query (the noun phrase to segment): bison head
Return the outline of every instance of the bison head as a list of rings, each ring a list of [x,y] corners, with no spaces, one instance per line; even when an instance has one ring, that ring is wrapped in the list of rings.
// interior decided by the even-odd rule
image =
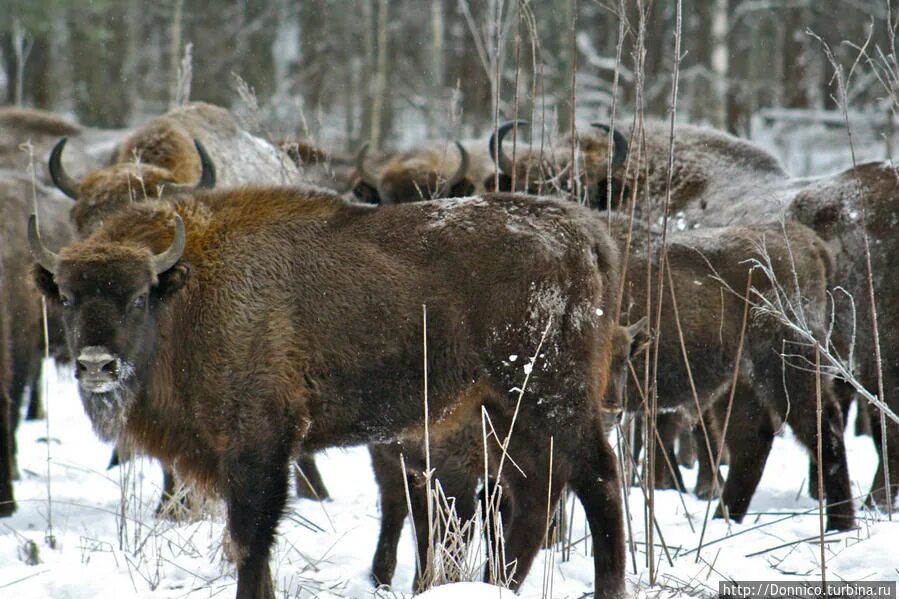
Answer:
[[[62,153],[68,138],[62,138],[52,150],[49,161],[50,174],[56,186],[75,202],[70,215],[80,236],[84,237],[94,230],[108,217],[130,203],[204,189],[214,188],[216,181],[216,169],[206,150],[198,140],[193,140],[201,165],[201,174],[198,182],[189,184],[179,183],[175,174],[168,169],[147,163],[123,162],[90,173],[81,181],[77,181],[67,174],[62,164]]]
[[[581,136],[580,142],[584,163],[584,171],[586,178],[587,199],[590,207],[600,210],[619,207],[621,197],[627,197],[628,187],[623,168],[627,159],[628,145],[627,139],[621,132],[602,123],[592,123],[591,126],[599,131],[599,135],[595,134]],[[609,156],[609,136],[611,136],[611,160]]]
[[[437,148],[425,148],[403,153],[393,158],[381,169],[379,178],[365,170],[364,162],[368,147],[368,143],[362,147],[356,157],[356,168],[358,175],[358,181],[353,190],[357,198],[367,203],[388,205],[433,199],[468,196],[474,192],[475,186],[467,176],[469,168],[469,155],[460,142],[455,142],[459,155],[459,163],[451,174],[446,174],[447,153]]]
[[[545,149],[520,151],[513,160],[503,150],[503,138],[514,128],[528,125],[527,121],[512,121],[501,124],[494,132],[488,143],[490,153],[498,172],[487,177],[484,184],[488,191],[517,191],[540,195],[562,192],[569,192],[572,188],[572,175],[570,142],[563,143],[562,147],[552,150]],[[604,211],[609,205],[607,199],[608,186],[611,181],[613,200],[620,196],[625,183],[618,180],[620,167],[625,162],[627,154],[627,141],[620,132],[600,123],[592,123],[593,127],[603,131],[603,135],[582,135],[578,139],[580,161],[577,169],[585,178],[588,206]],[[608,146],[606,134],[611,133],[613,141],[612,168],[611,175],[608,166]]]
[[[489,191],[520,192],[536,195],[549,195],[569,192],[571,188],[571,151],[568,143],[556,148],[519,149],[512,158],[503,149],[503,141],[510,130],[528,125],[527,121],[520,120],[503,123],[492,134],[488,143],[488,151],[498,171],[487,176],[484,182],[485,189]]]
[[[138,383],[154,356],[156,344],[156,321],[160,305],[186,282],[189,270],[178,263],[185,249],[185,228],[180,216],[175,215],[175,231],[168,249],[156,254],[144,246],[101,242],[93,238],[73,244],[57,254],[45,247],[40,239],[35,216],[29,218],[28,236],[31,253],[37,264],[34,271],[37,285],[47,299],[60,305],[69,349],[75,361],[79,390],[83,405],[98,436],[107,441],[115,440],[140,390]]]

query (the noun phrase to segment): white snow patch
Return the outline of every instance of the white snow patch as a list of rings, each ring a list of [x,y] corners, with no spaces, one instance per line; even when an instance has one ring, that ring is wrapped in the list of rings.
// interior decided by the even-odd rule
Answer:
[[[418,599],[517,599],[517,595],[508,589],[479,582],[460,582],[441,586],[433,588],[417,596]]]
[[[15,483],[18,512],[0,523],[0,596],[27,599],[65,597],[71,599],[203,599],[235,596],[234,569],[222,560],[223,511],[196,523],[173,523],[156,520],[153,515],[161,484],[161,470],[156,463],[142,458],[107,472],[111,446],[98,441],[82,408],[75,381],[67,369],[57,376],[47,367],[50,437],[58,442],[49,443],[54,549],[47,544],[47,450],[45,421],[23,422],[18,432],[20,481]],[[776,439],[748,515],[742,525],[709,520],[699,561],[692,550],[698,547],[707,503],[688,493],[656,490],[655,515],[673,559],[673,567],[656,553],[659,581],[693,581],[699,591],[713,596],[720,580],[819,580],[819,545],[800,541],[818,536],[817,502],[807,496],[808,457],[789,431]],[[366,447],[330,450],[318,455],[318,464],[333,499],[325,504],[291,498],[280,525],[271,563],[279,596],[333,598],[410,599],[415,561],[412,536],[407,522],[400,544],[392,591],[376,592],[368,577],[379,528],[378,495]],[[859,511],[860,529],[827,536],[827,575],[835,580],[893,580],[896,576],[895,540],[899,526],[880,513]],[[573,545],[568,562],[541,550],[521,589],[521,599],[544,597],[543,564],[552,564],[552,598],[592,596],[594,589],[591,544],[580,503],[569,497]],[[637,545],[636,574],[628,561],[628,596],[657,596],[660,589],[648,590],[644,549],[646,536],[642,491],[631,487],[629,495],[632,531]],[[860,496],[867,492],[877,465],[876,451],[869,437],[855,437],[846,435],[847,455],[853,492]],[[434,589],[421,598],[447,597],[512,599],[514,595],[481,585],[454,585]],[[37,545],[41,563],[33,567],[22,562],[20,549],[27,540]],[[122,496],[128,499],[125,535],[120,543],[118,515]],[[681,468],[687,487],[693,489],[697,469]],[[687,596],[672,589],[666,597]],[[693,528],[688,524],[684,508],[693,520]],[[854,407],[847,420],[854,422]]]

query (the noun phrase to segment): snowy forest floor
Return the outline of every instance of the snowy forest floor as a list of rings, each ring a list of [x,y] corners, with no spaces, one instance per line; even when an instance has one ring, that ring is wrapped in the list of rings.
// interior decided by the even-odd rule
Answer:
[[[213,507],[213,517],[179,525],[153,517],[162,477],[158,464],[146,459],[106,471],[111,448],[97,440],[83,411],[71,372],[47,367],[49,399],[49,445],[46,421],[24,422],[18,433],[21,480],[16,485],[19,512],[0,523],[0,596],[20,598],[172,598],[231,597],[235,591],[235,577],[222,552],[223,515],[221,507]],[[666,490],[656,493],[656,515],[674,565],[667,563],[660,546],[656,550],[660,585],[649,587],[643,540],[645,536],[642,492],[634,487],[629,496],[636,553],[628,556],[628,588],[639,597],[715,596],[720,580],[820,580],[819,522],[816,502],[805,493],[808,460],[789,431],[777,438],[748,517],[741,525],[709,520],[701,553],[696,557],[707,502]],[[317,460],[333,499],[323,504],[293,498],[279,530],[272,568],[282,597],[408,597],[414,570],[413,543],[408,522],[402,538],[393,590],[375,591],[369,581],[369,567],[379,528],[377,493],[366,449],[362,447],[324,452]],[[859,530],[825,536],[828,580],[899,580],[899,563],[895,550],[899,517],[890,522],[884,514],[866,512],[857,499]],[[520,597],[591,597],[593,566],[581,508],[574,499],[571,557],[563,563],[560,549],[540,552]],[[854,494],[862,498],[873,476],[877,456],[870,438],[846,435]],[[48,518],[51,513],[55,548],[47,542]],[[696,470],[682,469],[687,484],[691,489]]]

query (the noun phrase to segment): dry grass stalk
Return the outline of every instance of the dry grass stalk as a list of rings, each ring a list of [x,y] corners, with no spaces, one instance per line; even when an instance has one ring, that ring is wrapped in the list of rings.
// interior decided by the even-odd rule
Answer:
[[[818,507],[819,525],[819,535],[822,588],[826,588],[826,562],[824,540],[825,531],[824,514],[823,468],[822,445],[822,406],[821,383],[821,369],[819,345],[815,343],[815,360],[816,414],[817,438],[816,446],[817,470]]]

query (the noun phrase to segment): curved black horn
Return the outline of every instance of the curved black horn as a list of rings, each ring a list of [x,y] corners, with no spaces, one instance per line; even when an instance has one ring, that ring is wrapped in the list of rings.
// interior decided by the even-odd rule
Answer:
[[[179,193],[189,193],[203,189],[211,189],[215,187],[217,178],[216,168],[211,158],[205,148],[198,139],[193,140],[199,156],[201,164],[201,175],[199,180],[194,184],[165,184],[162,195],[173,195]]]
[[[453,186],[463,181],[467,174],[469,167],[469,156],[463,145],[458,141],[454,141],[460,155],[460,162],[456,171],[449,180],[445,184],[443,193],[440,195],[445,196]]]
[[[37,219],[35,214],[30,214],[28,224],[28,235],[29,247],[32,257],[46,270],[52,274],[56,274],[60,260],[59,256],[45,247],[42,242],[38,230]]]
[[[202,170],[200,179],[196,185],[196,189],[211,189],[215,187],[217,177],[216,168],[213,162],[205,148],[199,140],[194,139],[194,144],[200,158]]]
[[[54,147],[49,158],[49,169],[51,177],[55,185],[67,196],[74,200],[78,200],[78,193],[79,183],[69,176],[63,167],[61,158],[63,150],[67,142],[67,137],[63,137]]]
[[[488,145],[488,150],[493,161],[500,171],[507,174],[511,174],[512,170],[512,161],[507,157],[502,148],[503,139],[509,130],[516,126],[526,126],[530,124],[527,121],[521,120],[515,121],[508,121],[499,126],[491,136]]]
[[[376,189],[378,189],[378,182],[372,175],[365,170],[364,163],[367,152],[369,148],[369,142],[367,142],[358,150],[355,160],[356,171],[362,182],[367,184]]]
[[[594,122],[591,126],[612,134],[614,147],[612,159],[612,165],[617,166],[623,164],[627,158],[628,146],[627,140],[622,133],[616,129],[613,129],[604,123]]]
[[[186,237],[184,224],[180,215],[175,214],[175,234],[172,243],[168,249],[163,252],[152,257],[152,266],[155,274],[160,274],[172,268],[180,259],[183,254],[186,244]]]

